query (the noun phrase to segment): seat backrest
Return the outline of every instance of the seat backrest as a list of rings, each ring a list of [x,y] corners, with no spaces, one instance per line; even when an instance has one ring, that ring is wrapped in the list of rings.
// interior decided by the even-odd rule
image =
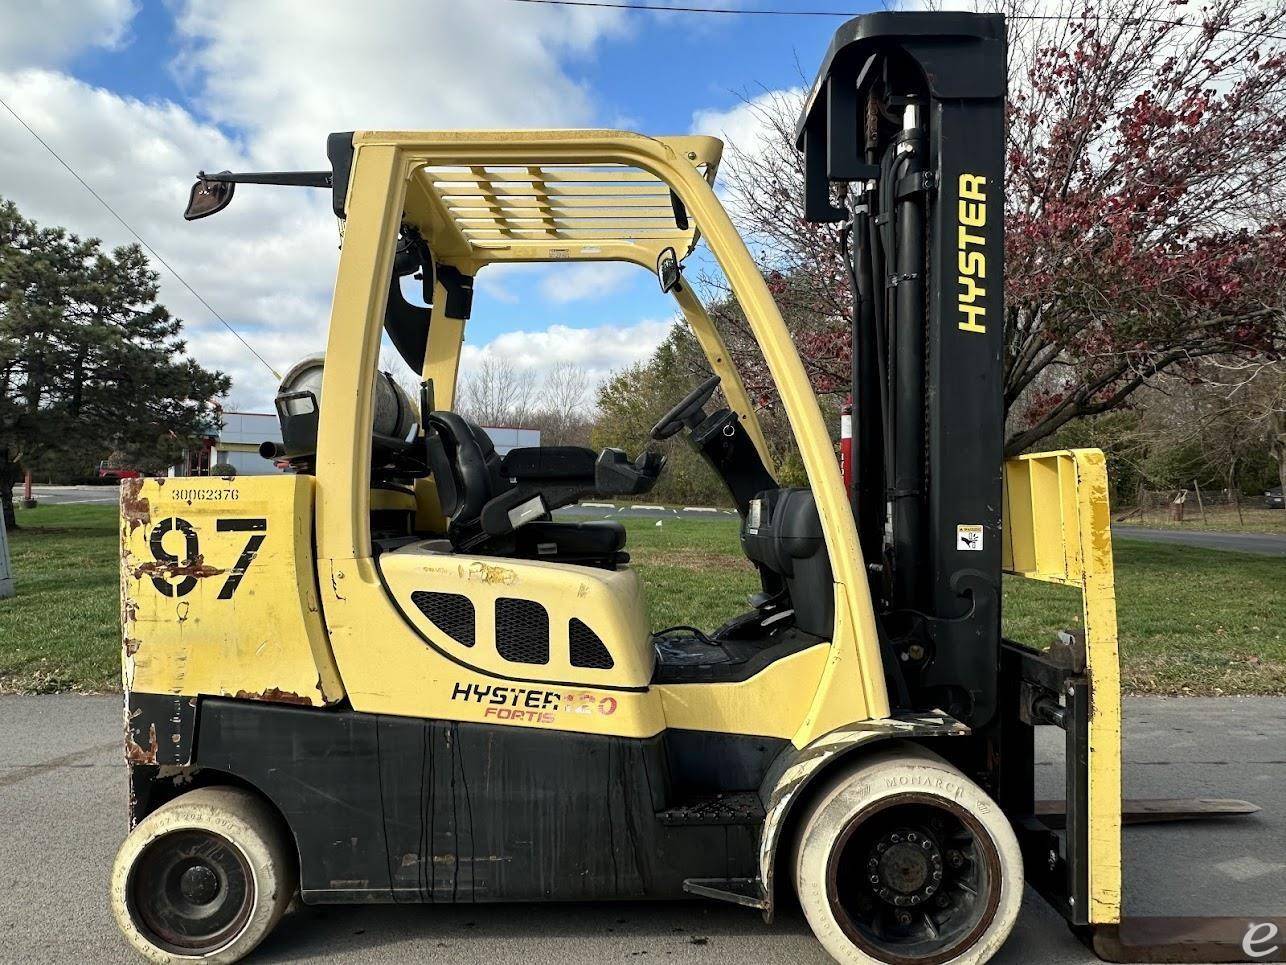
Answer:
[[[436,480],[442,511],[454,528],[470,528],[476,524],[484,505],[507,487],[501,468],[501,459],[487,433],[476,423],[456,413],[445,411],[435,411],[429,415],[429,424],[433,431],[428,448],[431,467]]]

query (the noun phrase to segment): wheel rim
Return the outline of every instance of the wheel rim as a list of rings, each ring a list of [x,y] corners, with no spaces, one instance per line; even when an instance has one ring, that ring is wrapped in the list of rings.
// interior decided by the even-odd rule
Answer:
[[[1001,864],[997,846],[980,822],[964,808],[949,800],[921,794],[903,794],[886,798],[859,813],[846,825],[832,849],[827,868],[827,896],[832,912],[847,937],[868,956],[891,965],[939,965],[963,953],[981,937],[995,917],[1001,894]]]
[[[167,951],[183,954],[200,954],[214,952],[231,942],[243,929],[255,904],[254,880],[243,854],[226,839],[214,833],[195,829],[171,832],[148,843],[136,860],[127,886],[134,923],[152,943]]]

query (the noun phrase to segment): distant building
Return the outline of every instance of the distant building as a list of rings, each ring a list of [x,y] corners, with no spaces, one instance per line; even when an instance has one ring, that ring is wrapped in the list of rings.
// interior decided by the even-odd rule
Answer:
[[[190,450],[184,465],[175,467],[174,475],[208,475],[212,466],[231,465],[238,475],[262,475],[280,472],[274,462],[260,456],[259,449],[263,441],[282,442],[280,425],[275,414],[224,411],[222,415],[223,426],[218,434],[207,437],[201,449]],[[484,427],[501,456],[515,448],[540,446],[540,430],[520,427]]]
[[[222,415],[223,426],[213,443],[210,458],[210,465],[231,465],[239,475],[257,475],[272,474],[280,472],[273,462],[260,456],[259,447],[264,441],[282,442],[280,425],[277,416],[272,414],[225,411]]]
[[[500,427],[484,426],[483,428],[491,439],[497,452],[502,456],[514,448],[535,447],[541,446],[541,434],[539,429],[515,427]]]

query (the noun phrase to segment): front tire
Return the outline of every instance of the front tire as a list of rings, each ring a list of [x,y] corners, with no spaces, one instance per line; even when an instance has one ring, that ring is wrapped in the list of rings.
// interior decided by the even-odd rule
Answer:
[[[1022,855],[1016,838],[1000,807],[961,772],[919,745],[897,744],[866,759],[825,787],[805,820],[795,851],[795,883],[799,901],[814,933],[828,953],[843,965],[980,965],[990,959],[1005,941],[1017,920],[1023,893]]]
[[[193,790],[163,805],[136,826],[118,851],[111,878],[111,905],[114,918],[131,946],[149,961],[165,965],[182,962],[233,963],[250,953],[278,922],[296,891],[296,870],[287,832],[275,812],[254,794],[235,788],[211,787]]]

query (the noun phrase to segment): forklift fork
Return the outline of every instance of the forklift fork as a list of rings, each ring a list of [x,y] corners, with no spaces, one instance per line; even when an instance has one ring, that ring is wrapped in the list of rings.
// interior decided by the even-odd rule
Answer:
[[[1181,963],[1286,962],[1286,918],[1218,917],[1123,917],[1121,913],[1121,826],[1249,816],[1260,810],[1250,802],[1218,799],[1122,801],[1121,791],[1120,693],[1106,471],[1101,452],[1077,450],[1021,457],[1005,464],[1005,572],[1041,581],[1078,587],[1082,595],[1084,633],[1064,633],[1048,651],[1038,652],[1007,640],[1002,648],[999,798],[1021,841],[1028,880],[1101,959],[1113,962]],[[1036,801],[1034,791],[1035,728],[1044,724],[1063,730],[1065,747],[1065,798],[1061,801]]]

